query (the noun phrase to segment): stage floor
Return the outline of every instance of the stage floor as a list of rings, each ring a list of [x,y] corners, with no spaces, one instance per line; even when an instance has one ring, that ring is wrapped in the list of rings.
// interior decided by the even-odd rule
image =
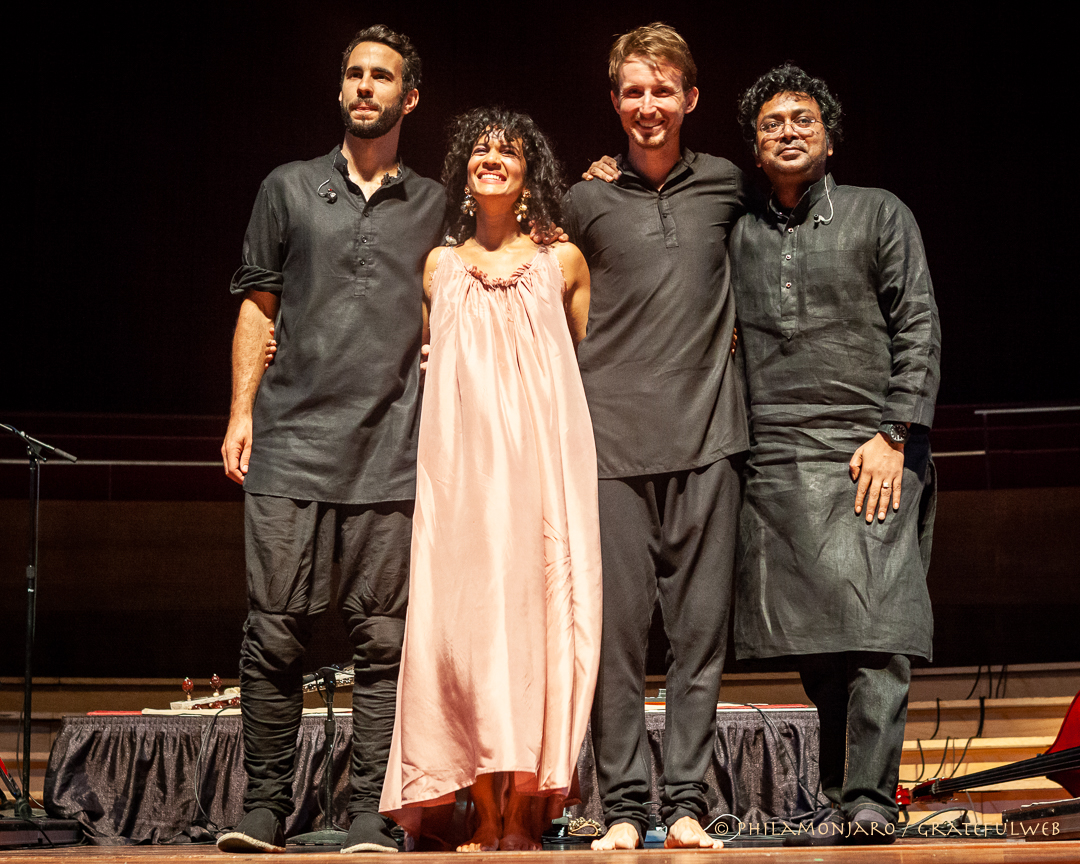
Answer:
[[[1028,862],[1075,862],[1080,859],[1080,841],[1030,842],[1019,840],[932,841],[928,840],[901,840],[891,846],[823,849],[749,848],[694,852],[656,849],[591,854],[586,847],[579,851],[503,852],[471,854],[445,853],[407,853],[407,860],[422,860],[426,864],[472,864],[496,862],[503,864],[543,864],[567,855],[600,862],[659,864],[691,860],[698,862],[706,860],[736,864],[866,864],[912,864],[932,861],[936,864],[1024,864]],[[165,847],[161,846],[129,847],[95,847],[86,846],[49,850],[0,850],[0,861],[41,862],[91,861],[100,864],[115,862],[146,862],[150,864],[172,861],[223,864],[228,861],[281,860],[263,855],[227,855],[210,846]],[[331,851],[300,852],[310,864],[343,860],[336,848]],[[355,860],[403,860],[398,856],[365,854]]]

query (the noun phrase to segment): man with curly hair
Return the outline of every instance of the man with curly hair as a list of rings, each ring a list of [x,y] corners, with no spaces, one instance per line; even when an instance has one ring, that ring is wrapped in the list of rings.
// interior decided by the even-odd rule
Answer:
[[[397,852],[389,821],[377,813],[392,733],[407,595],[419,412],[422,274],[426,254],[440,243],[446,198],[439,183],[417,176],[400,161],[397,150],[402,118],[417,107],[421,60],[407,38],[379,24],[357,33],[342,58],[339,104],[347,134],[326,156],[277,167],[261,185],[244,241],[242,263],[230,287],[243,298],[233,344],[233,400],[222,453],[227,475],[244,486],[249,608],[241,654],[241,693],[247,785],[242,823],[217,841],[221,850],[284,852],[284,820],[292,813],[297,735],[303,706],[302,663],[315,618],[331,604],[331,564],[340,562],[338,602],[354,647],[353,732],[349,803],[350,829],[343,851]],[[264,375],[264,358],[270,325],[276,326],[277,354]]]
[[[592,287],[588,334],[579,347],[579,363],[593,421],[598,458],[600,520],[604,591],[600,670],[592,716],[592,732],[607,833],[592,844],[598,850],[639,847],[649,826],[650,764],[643,709],[646,651],[654,607],[658,598],[671,647],[660,796],[668,847],[714,848],[720,845],[700,825],[708,810],[704,777],[714,750],[716,706],[727,640],[742,455],[748,446],[742,383],[729,356],[736,308],[728,285],[727,234],[746,207],[743,174],[728,161],[681,147],[681,124],[699,101],[694,61],[683,38],[670,26],[652,23],[617,39],[608,58],[612,102],[629,141],[614,183],[577,183],[563,201],[566,229],[589,263]]]
[[[730,250],[749,400],[751,444],[740,524],[740,549],[735,610],[735,643],[739,658],[784,658],[797,669],[820,718],[820,772],[822,789],[829,805],[803,842],[868,844],[892,842],[898,813],[895,796],[903,742],[911,656],[931,658],[932,619],[926,583],[934,510],[934,477],[927,436],[939,382],[940,329],[920,232],[908,207],[884,190],[837,185],[825,166],[840,135],[840,105],[823,82],[788,64],[763,75],[741,98],[739,118],[746,139],[773,188],[767,205],[743,218],[732,233]]]

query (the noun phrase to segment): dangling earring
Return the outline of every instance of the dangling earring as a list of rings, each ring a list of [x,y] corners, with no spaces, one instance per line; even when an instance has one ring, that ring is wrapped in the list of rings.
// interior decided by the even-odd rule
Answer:
[[[526,187],[523,191],[519,199],[514,208],[514,212],[519,223],[528,215],[528,206],[527,201],[532,195]]]
[[[470,191],[467,186],[465,189],[464,198],[461,205],[461,212],[468,217],[472,217],[475,215],[476,205],[476,201],[471,195]]]

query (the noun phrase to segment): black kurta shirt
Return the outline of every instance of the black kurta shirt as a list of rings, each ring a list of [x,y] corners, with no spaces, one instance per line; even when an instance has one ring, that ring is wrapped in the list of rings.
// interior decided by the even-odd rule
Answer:
[[[932,470],[925,430],[932,422],[939,377],[940,329],[920,233],[910,210],[885,190],[835,186],[831,174],[813,186],[789,215],[772,208],[744,216],[732,235],[733,282],[739,308],[740,350],[744,352],[751,424],[751,447],[740,530],[740,558],[736,608],[736,645],[740,658],[860,650],[931,656],[932,618],[925,582],[933,511]],[[906,447],[900,511],[870,524],[854,512],[855,486],[849,478],[848,463],[855,450],[875,435],[882,420],[917,424]]]
[[[735,317],[734,300],[730,290],[727,251],[728,233],[746,207],[743,173],[726,159],[685,151],[658,192],[636,175],[627,158],[620,159],[621,177],[612,184],[594,181],[575,184],[563,201],[566,231],[582,251],[590,267],[591,297],[587,335],[578,347],[578,358],[595,432],[600,478],[613,478],[679,471],[703,466],[747,449],[743,386],[729,354]]]
[[[325,157],[283,165],[271,173],[259,190],[243,246],[242,265],[232,279],[231,290],[239,294],[251,289],[279,294],[281,306],[276,324],[277,354],[260,382],[253,413],[253,443],[245,492],[336,503],[365,503],[410,499],[414,494],[419,402],[418,358],[422,332],[422,270],[426,254],[440,242],[446,199],[440,184],[418,176],[404,166],[368,199],[348,178],[347,165],[338,147]],[[318,194],[329,186],[338,194],[334,204]]]

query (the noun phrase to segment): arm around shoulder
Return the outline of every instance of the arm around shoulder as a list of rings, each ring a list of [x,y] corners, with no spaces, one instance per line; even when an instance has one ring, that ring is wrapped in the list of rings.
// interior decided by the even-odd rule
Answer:
[[[423,276],[423,290],[426,305],[430,306],[431,298],[431,290],[432,284],[437,267],[444,250],[449,247],[440,246],[431,250],[426,257],[425,262]]]
[[[439,246],[430,251],[425,261],[423,276],[423,291],[422,314],[423,320],[422,351],[422,358],[421,369],[426,369],[426,361],[429,350],[430,336],[429,322],[432,299],[432,284],[439,261],[445,247]]]

